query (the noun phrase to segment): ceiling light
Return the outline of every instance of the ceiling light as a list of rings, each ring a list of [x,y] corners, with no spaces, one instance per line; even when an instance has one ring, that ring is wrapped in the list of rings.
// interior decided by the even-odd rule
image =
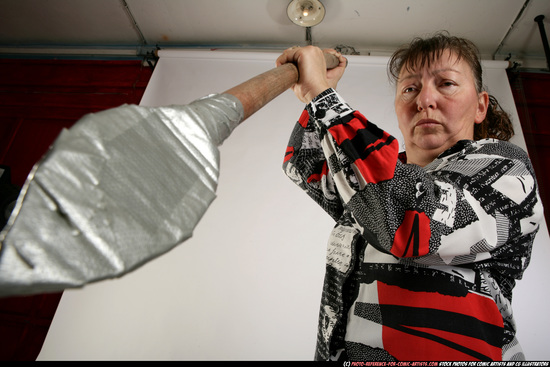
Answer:
[[[309,27],[314,26],[318,24],[323,20],[325,13],[325,9],[322,3],[318,0],[294,0],[290,2],[287,8],[287,14],[290,20],[294,23],[300,26],[305,27]]]

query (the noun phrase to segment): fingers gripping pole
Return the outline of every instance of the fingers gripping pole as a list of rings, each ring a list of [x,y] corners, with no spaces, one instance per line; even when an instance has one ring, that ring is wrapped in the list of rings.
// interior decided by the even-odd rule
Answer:
[[[226,91],[225,93],[233,94],[243,103],[244,115],[243,121],[249,117],[275,98],[287,90],[298,81],[299,75],[298,69],[296,65],[292,63],[287,63],[254,77],[243,83]],[[339,65],[339,61],[337,57],[328,53],[324,53],[327,69],[332,69]]]

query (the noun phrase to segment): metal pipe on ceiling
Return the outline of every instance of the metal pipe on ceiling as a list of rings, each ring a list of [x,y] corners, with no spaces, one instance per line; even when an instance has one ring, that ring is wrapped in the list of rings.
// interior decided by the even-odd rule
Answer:
[[[504,45],[505,42],[511,32],[515,27],[516,23],[518,22],[522,15],[525,10],[529,4],[531,0],[526,0],[523,5],[515,19],[510,26],[507,32],[504,37],[501,41],[498,47],[494,53],[493,54],[493,60],[495,60],[497,55],[500,51]]]
[[[543,22],[544,16],[545,15],[538,15],[538,16],[534,18],[534,21],[538,23],[540,33],[546,57],[547,65],[547,66],[550,71],[550,49]]]
[[[140,28],[127,3],[125,0],[120,0],[123,7],[139,37],[142,45],[147,45],[147,42]]]

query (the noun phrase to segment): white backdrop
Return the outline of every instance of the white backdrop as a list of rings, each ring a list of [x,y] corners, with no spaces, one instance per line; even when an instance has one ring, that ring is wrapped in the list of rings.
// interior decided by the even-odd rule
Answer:
[[[334,222],[321,209],[283,174],[281,167],[288,138],[304,106],[288,90],[239,126],[221,147],[221,171],[216,199],[196,228],[192,238],[168,253],[119,279],[100,282],[80,289],[65,291],[38,359],[43,360],[312,360],[314,352],[318,311],[324,272],[326,242]],[[141,103],[147,106],[185,104],[205,95],[220,92],[274,67],[277,54],[268,52],[188,51],[160,51],[160,59]],[[548,339],[550,319],[547,309],[549,294],[546,284],[550,271],[546,264],[550,256],[550,242],[547,229],[544,224],[535,243],[531,265],[515,290],[513,304],[518,324],[518,336],[529,360],[549,360]],[[350,65],[338,88],[347,101],[374,122],[402,140],[393,111],[393,87],[388,84],[385,57],[349,56]],[[518,122],[517,115],[505,70],[506,62],[484,62],[486,85]],[[525,147],[520,125],[516,124],[515,144]]]

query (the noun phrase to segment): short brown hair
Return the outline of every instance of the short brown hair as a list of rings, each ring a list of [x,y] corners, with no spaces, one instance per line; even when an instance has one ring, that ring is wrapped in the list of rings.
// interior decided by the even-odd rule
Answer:
[[[399,75],[402,69],[411,70],[428,66],[442,55],[444,51],[449,50],[457,56],[457,60],[463,60],[467,62],[471,69],[474,77],[475,86],[478,93],[483,92],[482,68],[478,49],[474,43],[464,38],[451,36],[446,32],[439,32],[427,38],[415,37],[410,43],[399,48],[391,57],[388,66],[388,74],[391,80],[395,83],[399,79]],[[474,129],[474,140],[478,140],[486,138],[494,138],[508,141],[514,134],[514,132],[510,117],[501,107],[495,97],[489,95],[489,104],[486,117],[481,124],[475,124]]]

